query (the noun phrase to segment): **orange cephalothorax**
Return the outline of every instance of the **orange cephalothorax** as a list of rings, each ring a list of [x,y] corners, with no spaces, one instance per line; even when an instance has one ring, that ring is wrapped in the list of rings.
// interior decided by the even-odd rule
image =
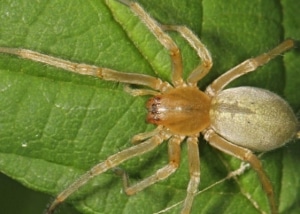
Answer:
[[[175,134],[184,135],[192,135],[197,134],[204,129],[209,126],[210,122],[209,117],[209,112],[211,100],[209,96],[195,87],[182,87],[173,89],[163,94],[158,95],[149,99],[147,103],[148,114],[147,118],[147,122],[158,125],[163,125]]]

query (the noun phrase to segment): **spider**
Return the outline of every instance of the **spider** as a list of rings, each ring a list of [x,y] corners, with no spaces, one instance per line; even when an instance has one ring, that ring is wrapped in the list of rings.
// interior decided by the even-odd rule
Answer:
[[[198,139],[201,133],[209,144],[223,152],[249,163],[256,172],[269,201],[270,209],[273,214],[278,212],[274,193],[271,183],[262,166],[261,162],[253,152],[263,152],[272,150],[282,146],[291,139],[300,136],[298,121],[291,109],[285,101],[273,93],[263,89],[251,87],[241,87],[224,89],[228,84],[239,77],[256,69],[278,55],[294,47],[294,41],[290,39],[286,40],[268,52],[245,61],[226,72],[211,83],[204,92],[197,87],[197,83],[209,72],[212,66],[212,60],[209,52],[203,43],[195,36],[193,32],[184,26],[169,26],[160,24],[147,14],[139,4],[128,0],[118,0],[122,3],[130,7],[133,12],[141,19],[158,40],[169,52],[172,65],[172,79],[170,83],[151,76],[131,73],[124,73],[107,68],[102,68],[91,65],[76,63],[24,49],[18,49],[1,47],[0,52],[11,54],[57,67],[80,74],[95,76],[104,80],[120,82],[127,84],[143,86],[147,88],[133,89],[126,86],[126,91],[135,96],[152,95],[146,105],[148,110],[147,121],[158,126],[154,130],[134,136],[133,141],[135,145],[108,157],[105,161],[98,164],[93,167],[58,195],[46,211],[47,214],[53,213],[56,207],[92,178],[112,168],[122,176],[124,189],[128,195],[132,195],[157,182],[165,179],[175,172],[180,162],[180,147],[183,142],[187,142],[190,179],[181,213],[190,213],[195,195],[200,182],[200,163],[198,143]],[[141,155],[154,149],[164,142],[168,142],[169,163],[150,176],[135,184],[129,185],[128,176],[124,171],[116,169],[118,165],[131,158]],[[182,77],[182,61],[180,51],[175,42],[164,31],[177,31],[196,50],[201,62],[191,73],[185,82]]]

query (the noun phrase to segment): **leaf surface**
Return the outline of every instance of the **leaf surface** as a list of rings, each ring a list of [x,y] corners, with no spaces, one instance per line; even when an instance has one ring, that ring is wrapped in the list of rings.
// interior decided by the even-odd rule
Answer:
[[[145,103],[148,97],[133,97],[123,91],[123,85],[94,78],[69,73],[53,67],[7,55],[0,54],[0,171],[28,188],[54,196],[74,181],[81,174],[110,155],[131,146],[130,140],[133,135],[155,128],[145,123]],[[5,0],[0,5],[0,46],[26,48],[65,59],[115,69],[120,71],[141,73],[159,77],[165,80],[170,80],[170,62],[168,54],[139,20],[127,7],[114,1],[89,0],[63,1],[27,1]],[[203,89],[214,79],[227,70],[246,59],[267,51],[286,38],[300,39],[300,20],[295,18],[300,6],[290,0],[280,1],[253,1],[243,2],[235,0],[225,1],[174,0],[168,1],[152,1],[140,0],[141,5],[162,24],[177,24],[186,25],[195,32],[212,53],[214,64],[212,71],[198,86]],[[123,192],[120,179],[109,171],[92,180],[67,201],[81,213],[155,213],[184,199],[189,178],[185,144],[183,145],[181,168],[166,181],[160,182],[131,197],[126,196]],[[252,213],[268,212],[267,201],[253,170],[249,170],[238,179],[224,182],[199,194],[195,200],[192,213]],[[300,185],[299,154],[299,141],[294,141],[283,148],[267,153],[261,158],[265,169],[272,181],[279,203],[279,210],[283,213],[295,213],[300,208],[299,199]],[[299,96],[299,51],[296,49],[272,61],[256,72],[239,78],[231,86],[250,85],[268,89],[284,97],[296,112],[300,109]],[[199,145],[201,153],[201,180],[200,191],[223,178],[232,170],[239,166],[239,161],[219,153],[202,140]],[[167,163],[167,148],[165,143],[155,151],[127,162],[121,165],[130,175],[132,182],[136,182],[149,175]],[[199,62],[195,53],[180,36],[172,32],[170,34],[181,48],[184,62],[184,76],[186,77]],[[179,213],[180,204],[166,213]],[[259,205],[257,209],[246,196],[246,193]],[[26,206],[39,207],[33,199]],[[29,210],[29,214],[43,212]],[[0,200],[4,207],[4,200]]]

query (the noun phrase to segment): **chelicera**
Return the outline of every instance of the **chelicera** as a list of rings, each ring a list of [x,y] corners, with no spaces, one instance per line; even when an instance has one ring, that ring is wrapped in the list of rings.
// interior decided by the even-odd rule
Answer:
[[[56,207],[92,178],[108,170],[116,167],[125,161],[154,149],[166,140],[168,144],[169,163],[150,176],[135,184],[129,185],[126,172],[116,170],[122,175],[125,192],[129,195],[134,194],[153,184],[170,176],[179,167],[180,159],[180,147],[183,142],[187,142],[190,179],[181,213],[189,213],[200,182],[200,165],[198,139],[201,133],[209,144],[218,149],[243,161],[248,162],[257,173],[269,202],[271,213],[276,214],[278,210],[272,185],[262,166],[261,162],[253,152],[263,152],[272,150],[282,146],[290,140],[299,136],[299,125],[296,117],[290,107],[283,99],[271,92],[263,89],[251,87],[241,87],[224,89],[230,82],[243,75],[253,71],[273,58],[294,47],[294,40],[286,40],[268,52],[245,61],[226,72],[211,83],[204,92],[198,89],[197,84],[210,70],[212,66],[212,60],[209,52],[199,39],[186,26],[171,26],[161,25],[148,15],[139,4],[126,0],[118,0],[128,6],[146,25],[164,47],[169,50],[172,66],[172,81],[169,83],[148,75],[121,72],[106,68],[71,62],[29,50],[0,47],[0,52],[17,55],[21,57],[40,62],[80,74],[96,76],[104,80],[113,81],[136,85],[145,86],[146,88],[137,89],[125,88],[128,92],[135,96],[152,95],[146,105],[148,110],[147,121],[157,125],[157,128],[150,132],[138,134],[132,138],[136,145],[108,157],[105,161],[98,164],[92,168],[59,194],[47,210],[48,214],[53,213]],[[178,47],[165,31],[178,31],[196,51],[201,62],[191,73],[185,82],[182,77],[182,61],[180,51]]]

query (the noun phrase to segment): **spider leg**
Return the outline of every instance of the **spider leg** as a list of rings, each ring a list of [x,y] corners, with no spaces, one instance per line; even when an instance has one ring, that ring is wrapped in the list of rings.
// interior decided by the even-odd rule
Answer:
[[[157,126],[157,128],[151,131],[146,132],[137,134],[138,135],[133,136],[131,141],[133,144],[137,144],[142,142],[149,138],[150,138],[160,133],[160,132],[163,128],[163,126]]]
[[[209,130],[204,131],[204,137],[207,142],[214,147],[222,151],[223,152],[235,157],[243,161],[247,161],[256,172],[257,173],[263,188],[267,195],[267,196],[272,214],[276,214],[278,213],[273,189],[271,182],[267,176],[262,166],[261,162],[250,150],[233,144],[224,139],[216,133],[211,129],[207,129]]]
[[[211,96],[213,96],[220,91],[231,82],[237,78],[247,73],[254,71],[260,66],[264,65],[272,59],[295,46],[295,42],[291,39],[288,39],[283,42],[273,49],[266,53],[264,53],[254,58],[249,59],[241,63],[228,71],[219,77],[215,80],[207,87],[206,92],[207,93]]]
[[[124,91],[132,95],[133,96],[139,96],[150,95],[155,96],[161,93],[158,93],[160,92],[154,90],[148,89],[135,89],[131,88],[128,84],[125,84],[124,89]]]
[[[23,58],[28,59],[39,62],[76,73],[80,74],[85,75],[95,76],[101,79],[131,84],[141,85],[149,87],[155,90],[161,91],[165,90],[170,87],[169,83],[165,82],[158,78],[142,74],[130,73],[119,72],[111,69],[98,67],[96,66],[73,62],[50,56],[37,52],[25,49],[12,48],[0,47],[0,53],[5,53],[9,54],[16,55]]]
[[[191,85],[196,85],[198,81],[202,79],[210,70],[213,64],[211,56],[209,52],[205,46],[195,34],[189,29],[185,26],[167,25],[162,25],[164,26],[160,26],[165,30],[173,30],[179,32],[183,38],[185,38],[188,42],[196,51],[198,55],[201,60],[201,62],[191,73],[187,79],[187,83]]]
[[[189,170],[190,172],[190,180],[187,189],[187,195],[184,201],[183,207],[181,213],[184,214],[190,213],[190,212],[194,198],[197,192],[200,181],[200,158],[198,144],[198,138],[197,136],[195,137],[190,137],[187,139],[188,151]]]
[[[120,2],[130,7],[133,12],[145,23],[148,28],[158,40],[169,52],[171,58],[172,68],[172,82],[175,87],[183,85],[182,73],[183,71],[181,54],[179,49],[175,43],[169,35],[164,32],[159,23],[157,23],[154,19],[150,17],[138,3],[130,1],[131,0],[117,0]]]
[[[141,155],[152,150],[162,143],[166,139],[169,137],[165,133],[161,133],[141,143],[119,152],[115,154],[108,157],[105,161],[98,164],[92,168],[73,183],[67,188],[58,195],[49,207],[46,212],[47,214],[51,214],[59,204],[66,200],[67,198],[92,178],[108,170],[117,166],[123,162],[136,156]]]
[[[184,137],[173,137],[169,140],[168,144],[169,162],[166,166],[165,166],[158,170],[152,175],[135,184],[131,185],[129,183],[129,179],[127,173],[123,170],[121,170],[117,173],[122,177],[123,183],[123,188],[127,195],[132,195],[159,181],[166,179],[168,177],[177,170],[180,160],[180,143],[182,142],[183,138]]]

